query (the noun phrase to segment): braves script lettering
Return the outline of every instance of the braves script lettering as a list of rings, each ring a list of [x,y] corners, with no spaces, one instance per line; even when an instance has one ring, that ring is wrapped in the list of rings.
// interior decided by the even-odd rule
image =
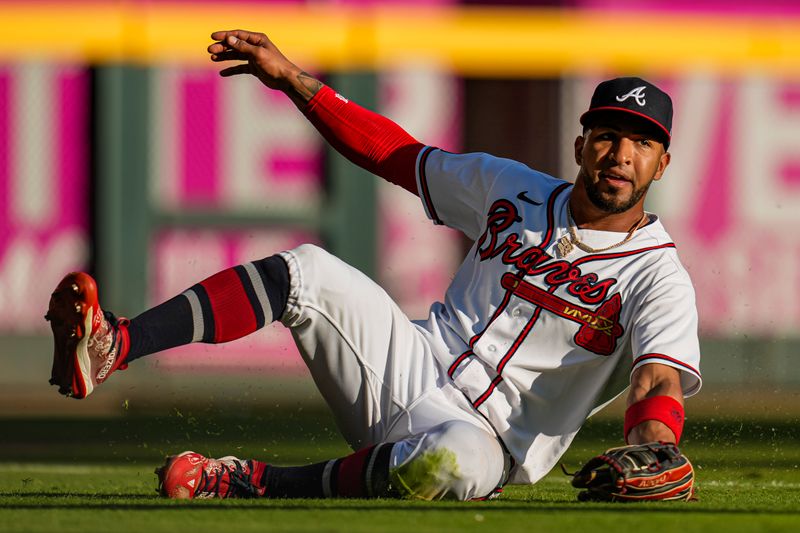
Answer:
[[[582,273],[580,267],[574,266],[566,260],[550,261],[554,258],[536,245],[524,249],[518,233],[512,232],[501,239],[501,234],[515,223],[521,223],[522,219],[513,203],[504,199],[495,201],[489,211],[486,230],[478,240],[477,252],[482,261],[488,260],[499,256],[504,263],[515,267],[525,276],[544,275],[544,282],[551,286],[566,285],[566,290],[585,304],[598,304],[606,299],[611,288],[617,282],[613,278],[600,281],[595,273]]]
[[[486,230],[478,240],[477,252],[482,262],[499,256],[503,263],[515,267],[519,271],[516,275],[508,272],[501,277],[501,286],[515,295],[564,318],[579,323],[580,327],[574,338],[576,344],[600,355],[609,356],[616,350],[617,342],[624,332],[619,320],[622,299],[618,293],[608,298],[609,290],[617,283],[615,279],[598,280],[597,274],[591,272],[584,274],[581,269],[565,260],[555,260],[539,246],[524,247],[517,232],[510,232],[502,238],[504,232],[523,220],[514,204],[502,198],[493,204],[488,214]],[[567,292],[586,304],[601,304],[594,311],[569,302],[555,295],[552,290],[545,290],[521,278],[538,275],[551,288],[565,286]]]

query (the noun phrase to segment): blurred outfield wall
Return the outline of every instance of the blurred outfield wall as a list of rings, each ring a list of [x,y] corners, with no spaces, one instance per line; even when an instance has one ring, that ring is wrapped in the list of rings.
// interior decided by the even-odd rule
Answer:
[[[672,167],[653,191],[648,208],[662,215],[697,286],[704,354],[703,371],[707,390],[745,387],[750,390],[800,391],[800,371],[794,363],[800,320],[800,24],[800,10],[785,2],[636,3],[597,0],[575,3],[570,10],[455,6],[453,2],[418,2],[390,5],[380,2],[246,2],[223,5],[210,2],[29,3],[0,2],[0,26],[9,44],[0,48],[0,376],[4,412],[49,411],[66,407],[49,385],[50,343],[42,316],[52,287],[70,269],[90,269],[99,276],[105,306],[131,316],[220,269],[307,241],[320,242],[377,278],[413,317],[422,317],[431,301],[441,297],[464,247],[456,233],[430,227],[413,197],[392,186],[368,178],[327,151],[318,136],[285,98],[265,91],[252,79],[221,80],[204,52],[213,29],[244,26],[267,32],[292,60],[325,78],[345,95],[396,120],[424,142],[452,150],[494,150],[571,179],[575,172],[569,149],[578,130],[577,121],[597,80],[617,74],[639,74],[663,84],[676,100]],[[277,326],[225,346],[194,345],[135,365],[107,392],[103,388],[91,399],[97,409],[117,409],[123,400],[160,396],[170,402],[190,397],[251,403],[274,397],[308,397],[313,394],[288,334]],[[555,109],[559,120],[532,137],[538,118]],[[532,158],[524,144],[553,147]],[[264,391],[261,382],[277,374],[281,384]],[[556,90],[537,91],[542,82]]]

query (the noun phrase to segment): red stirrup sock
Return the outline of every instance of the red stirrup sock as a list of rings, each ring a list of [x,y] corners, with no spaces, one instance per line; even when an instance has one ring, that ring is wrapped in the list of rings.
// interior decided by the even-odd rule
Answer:
[[[129,361],[145,355],[192,342],[219,343],[230,341],[244,336],[279,318],[283,313],[288,296],[289,284],[288,268],[280,256],[275,255],[270,257],[224,270],[195,285],[183,293],[143,313],[130,321],[128,328],[130,337]]]

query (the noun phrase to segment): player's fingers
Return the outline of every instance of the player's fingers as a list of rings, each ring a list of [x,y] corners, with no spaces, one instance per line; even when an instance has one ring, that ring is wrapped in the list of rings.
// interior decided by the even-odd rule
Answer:
[[[259,33],[246,30],[237,29],[235,30],[225,30],[213,32],[211,35],[212,40],[219,41],[226,41],[231,36],[235,37],[249,44],[256,46],[260,46],[266,43],[267,37],[263,33]]]
[[[248,60],[248,56],[241,52],[230,50],[226,50],[218,53],[214,53],[210,56],[211,60],[215,62],[219,62],[233,60]]]
[[[230,50],[230,47],[221,42],[215,42],[207,47],[207,51],[211,54],[218,54],[227,50]]]
[[[233,35],[239,38],[244,37],[244,33],[250,33],[243,30],[220,30],[212,33],[211,38],[212,40],[221,42],[225,40],[229,35]]]
[[[228,67],[220,71],[220,76],[224,77],[228,77],[243,74],[251,74],[252,70],[249,64],[240,64],[232,67]]]
[[[257,52],[258,46],[253,45],[248,42],[233,35],[228,35],[225,40],[225,44],[226,44],[234,50],[240,52],[249,56],[253,56]]]

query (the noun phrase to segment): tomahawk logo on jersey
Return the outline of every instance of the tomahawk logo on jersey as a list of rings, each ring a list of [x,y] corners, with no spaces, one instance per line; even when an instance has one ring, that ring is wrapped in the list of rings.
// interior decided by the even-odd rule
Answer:
[[[435,352],[458,387],[493,425],[520,466],[513,477],[514,482],[535,482],[550,470],[587,417],[627,388],[631,370],[652,361],[680,369],[683,391],[688,397],[700,388],[697,318],[691,281],[678,260],[674,244],[655,216],[626,243],[607,252],[590,254],[577,249],[562,258],[556,243],[569,232],[566,209],[572,185],[512,161],[483,154],[453,154],[429,147],[420,152],[417,170],[418,188],[427,214],[434,222],[460,230],[475,242],[452,282],[443,303],[434,305],[423,328],[445,340],[446,348]],[[583,242],[600,249],[621,241],[623,233],[580,230]]]

